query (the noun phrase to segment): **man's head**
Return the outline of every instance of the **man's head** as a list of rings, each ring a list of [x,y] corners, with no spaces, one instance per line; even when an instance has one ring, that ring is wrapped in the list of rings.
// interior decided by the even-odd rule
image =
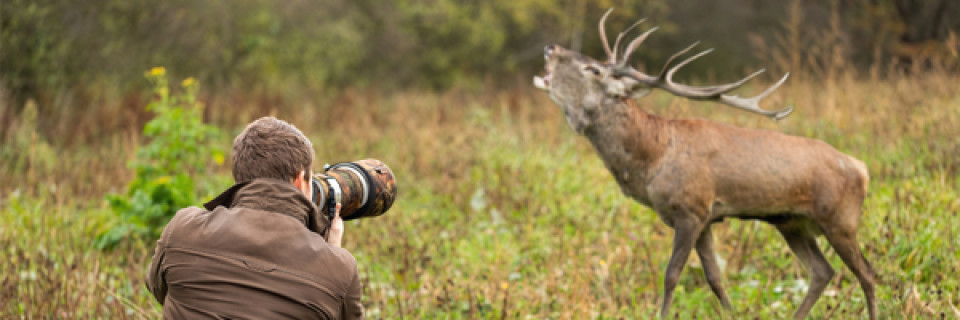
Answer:
[[[261,178],[272,178],[292,182],[299,188],[309,190],[309,177],[315,154],[311,143],[307,137],[294,126],[284,121],[271,117],[263,117],[249,124],[234,140],[232,160],[233,164],[232,171],[235,181],[240,182]]]

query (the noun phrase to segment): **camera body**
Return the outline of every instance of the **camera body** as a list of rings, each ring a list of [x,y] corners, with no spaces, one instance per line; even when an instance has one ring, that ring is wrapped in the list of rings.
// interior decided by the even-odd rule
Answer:
[[[310,179],[313,191],[312,199],[318,208],[332,220],[336,204],[341,204],[340,215],[343,220],[351,220],[360,218],[380,216],[391,208],[397,194],[397,186],[395,177],[390,169],[381,161],[374,159],[366,159],[350,162],[344,162],[331,165],[325,165],[323,173],[316,174]]]

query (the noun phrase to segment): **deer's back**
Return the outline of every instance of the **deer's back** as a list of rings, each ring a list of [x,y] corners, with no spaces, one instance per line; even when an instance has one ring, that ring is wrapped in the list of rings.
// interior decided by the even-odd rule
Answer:
[[[822,141],[803,137],[793,136],[770,130],[742,128],[703,120],[693,119],[672,121],[672,140],[660,163],[667,172],[684,172],[674,185],[667,183],[662,187],[695,192],[712,192],[713,206],[721,215],[803,213],[811,212],[815,206],[837,201],[852,188],[857,191],[865,191],[867,175],[865,167],[862,162],[839,151]]]

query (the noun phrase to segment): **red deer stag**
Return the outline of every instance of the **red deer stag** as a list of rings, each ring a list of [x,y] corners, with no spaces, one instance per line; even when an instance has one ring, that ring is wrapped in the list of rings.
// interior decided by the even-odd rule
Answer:
[[[692,250],[696,248],[709,286],[725,308],[730,309],[731,304],[723,286],[714,248],[711,224],[730,217],[765,221],[775,227],[810,274],[809,290],[793,318],[804,319],[835,273],[816,243],[815,236],[825,235],[831,245],[861,283],[871,320],[876,318],[875,273],[859,248],[857,230],[869,179],[864,163],[835,149],[822,141],[765,130],[741,128],[700,119],[665,119],[642,111],[633,101],[656,87],[683,98],[712,101],[777,119],[788,116],[793,108],[771,111],[759,109],[758,102],[782,84],[788,76],[755,98],[743,98],[727,94],[758,74],[730,84],[700,87],[675,83],[671,79],[676,70],[708,52],[702,52],[674,65],[674,60],[694,47],[689,47],[672,56],[656,76],[647,75],[629,66],[630,55],[654,29],[641,34],[627,45],[622,54],[618,55],[620,41],[626,32],[621,32],[611,49],[603,27],[609,11],[600,19],[599,28],[608,60],[601,62],[556,45],[545,47],[545,75],[534,77],[534,85],[549,92],[550,98],[562,109],[569,125],[575,132],[588,138],[624,194],[653,209],[664,222],[675,230],[672,254],[665,273],[661,318],[666,316],[680,275]]]

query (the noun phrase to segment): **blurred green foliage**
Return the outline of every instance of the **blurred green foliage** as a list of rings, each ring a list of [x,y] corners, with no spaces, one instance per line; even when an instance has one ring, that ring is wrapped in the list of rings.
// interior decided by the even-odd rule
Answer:
[[[608,8],[616,8],[606,23],[610,38],[640,18],[648,18],[633,34],[657,25],[661,28],[638,49],[632,62],[641,70],[657,70],[670,54],[700,39],[704,48],[718,49],[677,74],[677,80],[688,82],[735,79],[753,70],[768,68],[776,73],[792,72],[796,80],[806,74],[819,79],[830,77],[835,70],[869,71],[871,76],[900,68],[960,70],[960,19],[960,2],[953,0],[882,0],[860,1],[823,0],[778,2],[746,0],[650,0],[644,1],[588,0],[409,0],[387,1],[368,0],[290,1],[252,0],[218,1],[154,1],[90,0],[84,1],[4,0],[0,10],[0,141],[10,134],[28,100],[35,100],[38,112],[45,116],[35,130],[54,146],[97,140],[117,131],[138,128],[149,116],[137,110],[146,100],[138,94],[146,89],[139,72],[154,65],[174,66],[203,82],[210,96],[221,97],[240,92],[267,111],[292,100],[317,100],[353,89],[378,91],[512,88],[529,85],[531,76],[542,71],[542,47],[554,42],[593,57],[603,56],[596,22]],[[121,117],[93,120],[92,113],[132,113],[137,121],[118,121]],[[216,123],[230,121],[206,114]],[[174,78],[186,76],[172,71]]]
[[[126,193],[121,195],[110,194],[106,197],[111,208],[121,220],[118,224],[99,236],[96,242],[98,248],[110,247],[130,236],[158,238],[163,228],[179,209],[198,204],[193,177],[198,177],[213,163],[224,164],[224,153],[216,144],[223,135],[218,127],[202,123],[202,105],[196,102],[196,82],[192,77],[182,81],[183,94],[171,95],[164,68],[156,67],[147,72],[147,76],[151,81],[156,99],[146,107],[157,116],[146,124],[142,133],[149,141],[137,151],[133,165],[135,169],[135,177],[128,185]]]
[[[265,87],[334,88],[354,86],[447,88],[458,84],[481,84],[487,76],[512,76],[520,69],[531,71],[539,66],[543,46],[553,42],[568,43],[586,33],[595,41],[595,22],[606,8],[617,6],[615,27],[647,15],[655,22],[665,21],[666,1],[648,1],[631,5],[612,0],[594,1],[500,0],[488,1],[420,0],[382,1],[270,1],[266,0],[133,2],[117,0],[92,0],[83,2],[10,0],[1,5],[2,36],[0,81],[19,99],[18,108],[26,98],[54,94],[61,90],[100,85],[117,86],[123,92],[137,91],[139,70],[156,65],[171,65],[187,71],[214,89],[229,86],[245,88]]]
[[[410,0],[388,1],[367,0],[295,1],[239,0],[226,2],[181,0],[146,2],[114,0],[62,1],[6,0],[0,9],[1,60],[0,80],[16,95],[34,96],[48,91],[98,83],[126,86],[134,85],[139,70],[156,65],[173,65],[184,68],[215,89],[228,84],[244,87],[292,85],[315,88],[367,85],[380,87],[409,86],[443,87],[484,82],[485,77],[523,77],[538,69],[543,45],[556,42],[595,54],[601,53],[595,27],[600,15],[608,8],[616,8],[609,22],[612,35],[637,19],[648,17],[647,26],[661,25],[660,37],[649,39],[653,49],[640,51],[638,61],[660,61],[674,50],[699,39],[720,49],[713,63],[726,73],[740,72],[755,50],[748,37],[771,38],[784,29],[790,6],[760,1],[734,0],[713,1],[517,0],[466,1],[452,0]],[[897,48],[882,48],[899,36],[916,44],[930,40],[943,41],[960,31],[960,22],[943,18],[960,12],[960,6],[948,0],[930,1],[887,0],[858,2],[818,0],[802,2],[803,32],[813,35],[828,25],[832,11],[838,15],[844,39],[855,47],[850,56],[861,60],[875,59],[875,50],[896,52]]]

